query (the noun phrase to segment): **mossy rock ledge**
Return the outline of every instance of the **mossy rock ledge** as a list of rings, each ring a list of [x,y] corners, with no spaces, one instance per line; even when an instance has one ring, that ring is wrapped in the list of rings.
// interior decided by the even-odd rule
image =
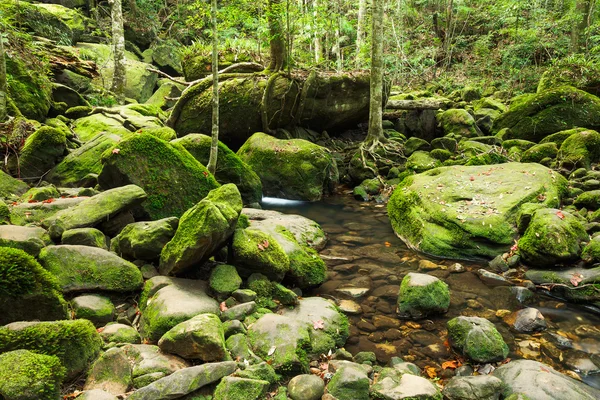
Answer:
[[[456,166],[436,168],[407,178],[396,188],[388,204],[388,211],[394,232],[411,248],[424,253],[451,259],[467,259],[492,258],[509,250],[517,236],[516,222],[518,211],[524,204],[535,203],[548,207],[558,207],[561,199],[566,190],[567,182],[562,176],[547,168],[538,164],[507,163],[489,166]]]

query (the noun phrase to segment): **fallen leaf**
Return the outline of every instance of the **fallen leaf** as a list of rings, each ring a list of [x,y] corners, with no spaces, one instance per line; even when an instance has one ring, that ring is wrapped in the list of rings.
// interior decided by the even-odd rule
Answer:
[[[475,180],[474,176],[471,176],[470,179],[470,181],[474,181]]]
[[[581,274],[577,273],[573,273],[570,279],[571,284],[576,287],[580,284],[583,279],[583,277]]]
[[[324,326],[325,324],[323,320],[316,320],[318,321],[313,321],[313,326],[315,330],[322,329],[324,329]]]
[[[112,154],[118,154],[120,153],[120,149],[119,148],[115,148],[112,150]]]
[[[435,367],[427,366],[424,368],[424,372],[428,375],[430,379],[433,379],[437,377],[437,373]]]
[[[221,312],[224,312],[229,308],[227,307],[225,302],[221,302],[220,304],[220,308]]]
[[[560,210],[556,212],[556,214],[561,220],[565,218],[564,214],[560,211]]]
[[[455,369],[461,366],[463,364],[459,362],[461,361],[455,360],[451,360],[442,363],[442,367],[444,370],[449,368],[451,369]]]
[[[385,247],[391,247],[391,243],[386,241],[385,244],[384,242]]]

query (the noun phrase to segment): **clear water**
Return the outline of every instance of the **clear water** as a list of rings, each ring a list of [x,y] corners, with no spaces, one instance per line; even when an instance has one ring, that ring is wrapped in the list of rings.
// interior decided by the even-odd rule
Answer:
[[[410,250],[394,235],[384,205],[358,202],[348,196],[337,195],[315,203],[266,199],[262,207],[292,214],[300,214],[319,223],[330,239],[326,247],[321,253],[328,266],[329,280],[310,294],[330,298],[352,309],[357,314],[348,314],[351,321],[351,335],[345,348],[354,354],[360,351],[374,351],[380,363],[386,363],[394,356],[399,356],[422,367],[434,367],[439,377],[450,377],[453,373],[451,369],[442,369],[442,363],[458,358],[447,346],[446,321],[459,315],[484,317],[493,322],[510,347],[509,357],[534,359],[548,364],[575,377],[579,375],[589,385],[600,388],[600,317],[577,306],[538,294],[525,305],[521,304],[508,286],[492,286],[483,282],[475,272],[484,265],[473,263],[461,263],[467,271],[460,273],[449,273],[448,268],[456,261],[431,259]],[[451,289],[451,304],[448,314],[417,321],[398,320],[395,311],[399,284],[405,273],[418,271],[420,260],[427,260],[439,265],[438,269],[423,271],[444,280]],[[501,317],[527,306],[538,308],[545,317],[548,327],[545,332],[531,335],[514,332]],[[561,346],[564,337],[568,341]]]

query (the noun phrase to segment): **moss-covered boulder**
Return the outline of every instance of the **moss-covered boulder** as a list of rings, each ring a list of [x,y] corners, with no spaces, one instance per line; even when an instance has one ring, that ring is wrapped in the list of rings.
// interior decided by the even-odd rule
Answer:
[[[240,149],[237,154],[244,161],[259,175],[263,185],[263,191],[265,195],[290,199],[316,201],[322,198],[339,179],[336,162],[328,150],[320,146],[301,139],[283,140],[258,132],[253,135]]]
[[[159,269],[160,273],[164,275],[170,274],[174,275],[183,273],[195,264],[201,264],[209,258],[213,252],[221,248],[232,235],[236,227],[238,219],[242,209],[242,199],[236,186],[232,184],[227,184],[209,192],[208,196],[184,213],[180,220],[178,228],[173,239],[164,246],[161,253]]]
[[[525,263],[532,266],[547,267],[571,262],[576,260],[580,255],[584,242],[589,241],[589,236],[586,232],[580,220],[569,212],[550,208],[543,208],[535,211],[525,232],[518,242],[519,253]]]
[[[234,265],[221,264],[214,267],[210,274],[209,283],[211,290],[221,297],[229,295],[240,288],[242,283],[242,280],[237,271]]]
[[[404,372],[395,368],[384,368],[381,372],[378,381],[372,387],[371,391],[375,398],[392,399],[405,399],[434,400],[442,400],[442,394],[439,389],[435,384],[423,377]],[[473,399],[469,397],[464,397],[461,400]]]
[[[84,386],[84,390],[93,390],[97,389],[102,390],[113,395],[120,395],[126,393],[132,384],[132,368],[125,352],[122,348],[117,347],[113,347],[104,352],[91,366]]]
[[[216,388],[213,397],[214,400],[233,400],[237,399],[254,400],[264,399],[266,395],[270,385],[268,381],[229,376],[223,378]]]
[[[131,292],[141,289],[143,282],[142,274],[135,265],[104,249],[86,246],[67,245],[45,247],[40,253],[39,258],[44,268],[56,277],[63,292],[77,292],[95,290],[118,292]]]
[[[145,221],[133,223],[126,226],[116,237],[111,240],[111,250],[118,254],[125,259],[133,260],[137,259],[151,261],[157,259],[165,245],[173,238],[179,224],[179,219],[175,217],[170,217],[155,221]]]
[[[431,156],[429,152],[423,151],[416,151],[410,155],[406,162],[406,166],[407,170],[413,171],[419,173],[429,170],[433,168],[439,167],[443,164],[439,160]]]
[[[225,345],[224,331],[221,320],[216,314],[199,314],[188,320],[180,323],[172,328],[162,336],[158,343],[158,345],[163,352],[175,354],[187,359],[197,359],[205,362],[224,361],[229,357]]]
[[[133,53],[126,51],[126,58],[125,63],[126,77],[125,96],[129,98],[134,99],[141,103],[147,100],[152,94],[158,78],[157,74],[147,70],[151,65],[140,61]],[[78,43],[77,46],[81,56],[90,58],[97,63],[100,76],[94,80],[98,85],[107,89],[111,88],[114,70],[114,64],[111,46],[105,44],[89,43]]]
[[[66,137],[64,131],[49,127],[42,127],[27,138],[18,158],[14,157],[10,158],[8,165],[9,169],[15,174],[18,172],[20,177],[27,179],[38,179],[55,166],[66,151]]]
[[[476,122],[472,115],[467,111],[463,109],[449,109],[437,115],[438,124],[442,127],[445,135],[449,135],[457,137],[472,137],[483,136],[483,134],[477,126]]]
[[[79,319],[83,318],[91,321],[95,326],[100,327],[108,323],[113,321],[116,311],[114,304],[107,297],[98,295],[89,294],[76,297],[71,300],[71,306],[73,310],[75,318]]]
[[[153,220],[169,217],[179,217],[206,196],[210,190],[218,187],[218,183],[205,167],[196,160],[189,152],[179,145],[173,145],[147,133],[129,135],[118,143],[112,151],[106,151],[102,157],[103,169],[98,178],[100,186],[106,189],[133,183],[141,187],[147,192],[148,198],[142,205],[145,213]]]
[[[0,325],[22,320],[58,320],[68,318],[67,305],[60,292],[60,288],[55,278],[47,271],[30,255],[21,250],[5,247],[0,247],[0,307],[3,311],[0,315]]]
[[[569,86],[563,86],[541,92],[535,95],[531,95],[512,103],[508,112],[499,117],[494,124],[494,133],[506,128],[510,128],[503,137],[504,140],[511,139],[523,139],[538,142],[548,135],[576,127],[583,127],[594,129],[600,129],[600,98]]]
[[[107,238],[104,233],[95,228],[77,228],[65,231],[62,236],[61,243],[67,245],[78,245],[95,247],[108,250],[108,243]]]
[[[580,194],[575,198],[573,204],[580,208],[584,207],[589,210],[596,210],[600,208],[600,190],[590,190],[592,191],[587,191]]]
[[[504,360],[508,354],[508,347],[500,334],[492,323],[484,318],[474,317],[465,317],[461,316],[448,321],[447,325],[449,340],[452,347],[473,362],[484,363]]]
[[[28,185],[22,181],[14,178],[9,175],[0,169],[0,198],[15,200],[19,197],[29,189]]]
[[[243,161],[223,143],[219,141],[215,179],[221,184],[232,183],[236,185],[241,193],[244,204],[250,204],[260,202],[262,198],[262,184],[259,177],[250,166]],[[208,165],[210,153],[211,139],[208,135],[194,134],[190,134],[172,142],[181,145],[193,155],[198,161],[204,165]]]
[[[558,146],[554,143],[541,143],[532,147],[523,153],[521,157],[521,162],[529,163],[530,162],[534,162],[538,163],[545,158],[555,158],[558,153]]]
[[[0,246],[20,249],[37,258],[37,256],[42,248],[51,244],[52,243],[48,234],[44,229],[37,227],[27,227],[11,225],[0,225]]]
[[[65,374],[65,369],[58,358],[54,356],[40,354],[26,350],[13,350],[0,355],[0,396],[6,400],[58,400],[60,397],[61,387]]]
[[[566,190],[567,181],[560,175],[538,164],[507,163],[492,166],[448,167],[437,168],[405,179],[395,190],[388,204],[388,211],[394,231],[408,246],[425,253],[447,258],[467,259],[481,257],[492,258],[507,251],[513,244],[517,236],[516,222],[518,208],[527,203],[539,203],[556,208]],[[525,178],[527,185],[522,185]]]
[[[183,71],[183,75],[188,82],[190,82],[205,77],[212,73],[212,60],[211,49],[207,47],[203,48],[201,44],[197,42],[188,48],[184,53],[181,60]],[[218,60],[219,70],[230,66],[234,63],[241,62],[249,62],[253,61],[252,56],[244,52],[234,51],[234,49],[219,49]]]
[[[207,294],[208,285],[203,281],[158,276],[147,280],[140,299],[140,307],[142,311],[142,317],[140,321],[140,332],[144,338],[156,343],[165,333],[178,324],[200,314],[210,313],[216,315],[219,311],[219,304]]]
[[[401,318],[409,318],[416,319],[425,317],[432,314],[438,314],[447,312],[450,304],[450,294],[447,284],[435,277],[426,274],[412,273],[408,273],[403,279],[400,288],[397,305],[398,305],[397,312]]]
[[[47,186],[33,187],[23,194],[19,200],[22,202],[31,202],[42,201],[61,197],[61,195],[54,185],[49,185]]]
[[[177,40],[171,39],[162,40],[158,39],[151,44],[150,48],[143,52],[145,62],[159,66],[161,70],[167,73],[177,75],[182,75],[183,71],[181,62],[182,56],[182,49],[181,45]],[[222,68],[221,64],[219,67]]]
[[[600,161],[600,133],[593,130],[585,130],[574,133],[564,140],[559,149],[558,156],[559,163],[565,168],[574,169],[581,167],[589,169],[592,163],[596,163]]]
[[[76,228],[93,227],[108,220],[121,212],[139,204],[147,198],[146,193],[140,187],[133,185],[127,185],[108,190],[92,197],[85,199],[74,206],[57,212],[56,214],[44,220],[42,225],[47,228],[52,238],[56,240],[60,240],[64,231]]]
[[[290,266],[290,262],[288,257],[281,245],[270,235],[259,230],[250,228],[244,229],[236,229],[233,238],[232,251],[233,263],[248,275],[255,272],[261,273],[275,280],[281,280],[289,270]]]
[[[123,126],[121,120],[101,113],[89,115],[79,117],[73,122],[73,131],[82,141],[86,142],[92,140],[100,133],[117,136],[117,138],[111,136],[114,140],[118,141],[120,137],[126,135],[131,132]],[[103,137],[101,141],[106,141]]]
[[[64,187],[78,187],[90,181],[90,176],[99,174],[102,169],[101,156],[105,151],[114,147],[120,139],[119,135],[104,132],[100,132],[80,147],[71,152],[53,168],[46,178],[48,181]]]
[[[337,399],[342,400],[369,400],[370,382],[367,372],[360,364],[353,363],[349,363],[343,365],[337,369],[327,386],[327,391]]]
[[[72,378],[87,369],[88,365],[96,358],[102,345],[102,340],[93,324],[87,320],[86,319],[71,321],[37,322],[16,322],[0,328],[0,353],[18,349],[24,349],[33,351],[37,353],[56,356],[67,370],[67,378]]]
[[[248,336],[251,348],[258,356],[271,363],[271,365],[277,372],[282,373],[289,374],[306,372],[308,368],[308,362],[307,351],[310,350],[310,338],[307,326],[294,318],[270,313],[262,316],[253,324],[248,328]],[[275,347],[274,351],[271,350]]]
[[[587,92],[596,96],[600,96],[600,68],[597,63],[589,63],[585,62],[581,64],[571,58],[571,59],[563,61],[560,59],[556,65],[551,66],[542,74],[537,87],[537,94],[561,86],[568,85]]]

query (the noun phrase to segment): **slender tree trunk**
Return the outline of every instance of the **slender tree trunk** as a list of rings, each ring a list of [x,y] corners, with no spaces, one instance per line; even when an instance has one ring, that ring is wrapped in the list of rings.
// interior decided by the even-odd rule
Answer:
[[[6,65],[4,46],[3,42],[4,38],[3,32],[0,32],[0,122],[4,122],[7,117],[7,104],[8,90],[7,86]]]
[[[576,16],[572,24],[570,49],[571,53],[578,53],[581,48],[581,35],[585,30],[588,25],[588,18],[590,10],[591,4],[591,0],[577,0],[575,3],[575,8],[574,12]]]
[[[114,70],[111,90],[117,95],[119,101],[123,101],[125,96],[126,75],[125,60],[125,44],[123,24],[122,4],[121,0],[110,0],[111,7],[112,33],[114,60]]]
[[[338,72],[342,70],[342,65],[343,60],[342,60],[341,37],[341,19],[339,3],[338,1],[336,8],[336,27],[335,31],[336,49],[336,68]]]
[[[321,46],[321,38],[319,37],[320,33],[318,27],[319,26],[318,21],[318,9],[319,5],[318,0],[313,0],[313,13],[314,37],[314,48],[315,60],[316,64],[320,63],[322,51]]]
[[[217,19],[217,0],[211,0],[211,6],[212,38],[212,67],[213,77],[212,116],[212,136],[210,152],[208,165],[207,167],[210,173],[214,175],[216,171],[216,167],[218,151],[219,121],[219,97],[218,66],[218,42]]]
[[[446,26],[443,44],[443,52],[445,59],[445,64],[446,68],[450,66],[451,62],[451,52],[450,48],[452,40],[453,20],[453,0],[448,0],[447,4],[446,13]]]
[[[355,61],[356,67],[359,67],[362,58],[361,55],[361,50],[363,46],[364,40],[365,27],[364,26],[365,22],[366,4],[366,0],[359,0],[359,5],[357,27],[356,48],[356,52]]]
[[[267,15],[270,33],[270,52],[271,58],[269,68],[270,72],[278,72],[286,67],[287,53],[286,49],[285,38],[283,31],[282,24],[281,0],[268,0],[268,11]]]
[[[384,0],[373,0],[372,23],[371,65],[370,94],[369,119],[368,132],[365,142],[372,144],[384,140],[384,134],[382,126],[383,106],[383,30],[384,8]]]

